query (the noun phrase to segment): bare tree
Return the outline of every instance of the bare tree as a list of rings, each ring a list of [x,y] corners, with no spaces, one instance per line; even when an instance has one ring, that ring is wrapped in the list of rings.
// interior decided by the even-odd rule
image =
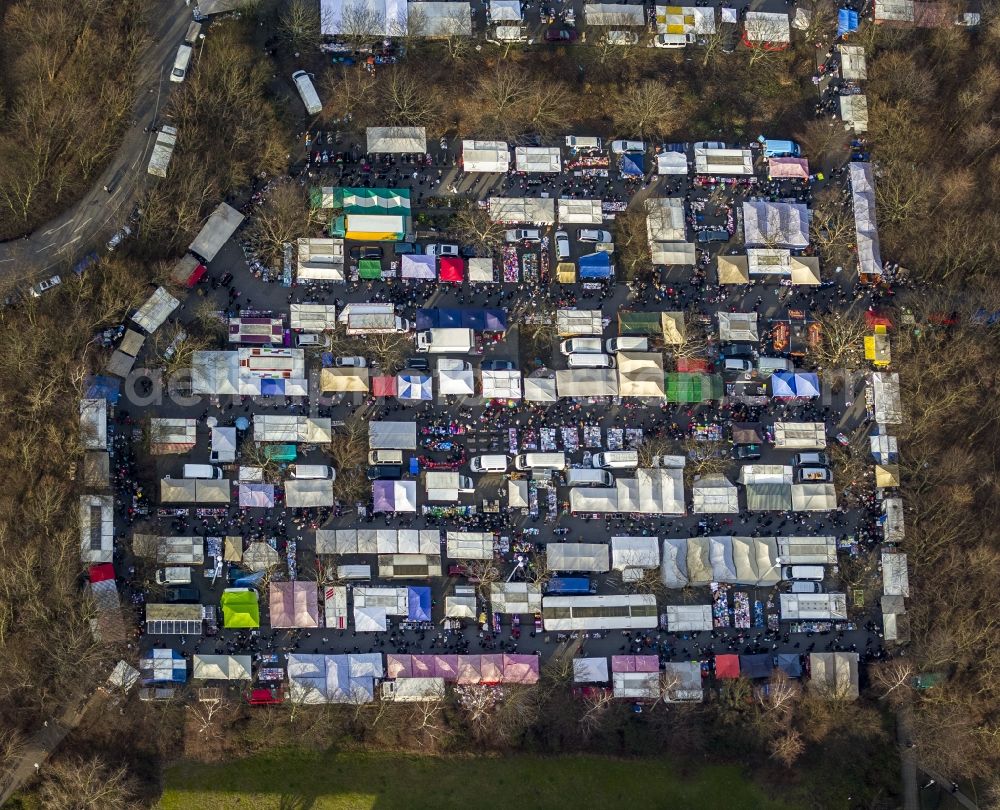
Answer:
[[[450,234],[458,241],[476,248],[477,252],[490,255],[502,248],[505,239],[506,225],[493,220],[487,211],[474,207],[467,207],[460,210],[450,218],[448,226]]]
[[[825,367],[839,369],[851,369],[860,367],[863,362],[863,337],[871,331],[861,316],[853,312],[837,313],[830,315],[822,315],[817,319],[822,329],[821,338],[818,344],[810,349],[810,354],[814,361]]]
[[[628,83],[619,94],[618,101],[615,106],[617,127],[622,131],[641,138],[670,133],[685,118],[678,93],[663,80],[648,79],[637,83]]]
[[[355,0],[355,2],[345,5],[342,11],[339,29],[337,36],[344,40],[354,51],[358,50],[361,46],[387,31],[387,23],[383,15],[372,7],[364,0]]]
[[[279,14],[278,21],[278,34],[293,51],[317,51],[322,40],[320,12],[318,5],[307,0],[288,0]]]
[[[608,712],[614,703],[614,694],[609,690],[595,690],[584,698],[584,710],[579,719],[580,733],[586,739],[593,735],[601,726]]]
[[[896,658],[869,666],[869,674],[872,685],[879,693],[880,699],[886,700],[895,706],[912,697],[913,683],[916,673],[913,663],[909,660],[904,658]]]
[[[138,807],[135,785],[127,765],[111,766],[96,757],[86,759],[72,758],[54,760],[49,764],[40,792],[45,807],[55,810],[124,810]]]
[[[298,237],[309,234],[311,228],[319,222],[320,211],[311,207],[307,192],[303,186],[289,179],[275,183],[269,190],[262,204],[256,211],[246,232],[246,236],[254,245],[263,261],[274,268],[281,265],[285,245],[294,242]]]
[[[477,85],[477,97],[482,105],[485,129],[488,134],[509,139],[519,134],[518,110],[530,96],[523,72],[511,62],[500,62],[492,71],[482,74]]]
[[[427,85],[414,73],[400,66],[396,66],[384,74],[379,86],[382,99],[383,114],[385,123],[391,126],[432,126],[440,114],[427,90]]]

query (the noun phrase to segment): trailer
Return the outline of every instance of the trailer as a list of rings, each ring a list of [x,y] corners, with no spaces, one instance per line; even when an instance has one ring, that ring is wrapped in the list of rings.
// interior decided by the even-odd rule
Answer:
[[[470,353],[475,346],[475,334],[471,328],[434,328],[417,333],[417,352],[438,353]]]
[[[160,537],[157,548],[157,564],[161,566],[199,566],[204,564],[204,542],[202,538],[197,536],[186,536],[182,537]]]
[[[201,258],[207,263],[211,262],[244,220],[244,215],[237,210],[225,203],[220,203],[189,247],[190,252]]]
[[[164,124],[159,130],[147,168],[148,173],[166,179],[169,164],[176,144],[177,134],[176,128]]]
[[[408,321],[390,312],[391,313],[351,313],[348,318],[346,331],[347,335],[372,334],[391,334],[407,332],[409,327]]]

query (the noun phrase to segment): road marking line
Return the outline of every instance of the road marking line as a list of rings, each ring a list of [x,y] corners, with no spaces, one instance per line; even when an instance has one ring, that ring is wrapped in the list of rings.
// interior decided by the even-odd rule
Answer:
[[[44,252],[58,243],[54,242],[53,242],[35,251],[36,255],[38,253]]]

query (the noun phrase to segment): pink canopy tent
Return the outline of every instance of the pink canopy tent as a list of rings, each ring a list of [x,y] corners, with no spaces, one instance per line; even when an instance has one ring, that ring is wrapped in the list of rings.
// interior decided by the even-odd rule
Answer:
[[[397,380],[395,376],[378,376],[370,378],[371,388],[373,396],[380,397],[385,397],[396,396],[397,390]]]
[[[805,158],[782,157],[773,157],[768,160],[769,174],[770,179],[783,178],[809,180],[809,173],[808,162]]]
[[[611,671],[623,673],[646,673],[659,671],[659,661],[658,656],[652,655],[617,655],[611,657]]]
[[[411,656],[406,654],[390,654],[386,654],[386,674],[389,679],[413,677],[412,670]]]
[[[305,581],[270,583],[270,619],[272,628],[293,628],[300,627],[313,628],[319,626],[318,591],[317,583]]]
[[[503,659],[503,654],[480,655],[480,682],[486,684],[497,684],[504,680]]]
[[[457,683],[461,685],[473,685],[482,683],[481,656],[473,655],[464,655],[459,657]]]
[[[443,678],[447,681],[456,681],[458,678],[460,656],[456,655],[433,655],[434,663],[435,675]]]
[[[539,676],[539,659],[537,655],[517,654],[504,654],[503,659],[503,680],[508,683],[525,684],[533,684],[538,682]]]

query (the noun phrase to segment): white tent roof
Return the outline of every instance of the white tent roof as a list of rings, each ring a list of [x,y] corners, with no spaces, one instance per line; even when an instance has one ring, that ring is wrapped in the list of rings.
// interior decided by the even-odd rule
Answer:
[[[688,172],[688,164],[686,155],[682,152],[664,151],[656,155],[657,167],[657,173],[660,175],[686,175]]]
[[[159,327],[179,305],[179,301],[168,293],[163,287],[158,287],[154,292],[132,317],[131,320],[148,334],[155,332]]]
[[[490,0],[489,5],[491,19],[495,22],[514,21],[520,21],[522,18],[522,12],[520,0]]]
[[[487,141],[465,140],[462,143],[463,170],[470,173],[504,173],[509,169],[510,161],[509,145],[503,141]],[[513,5],[520,9],[520,0],[499,0],[506,5]],[[490,5],[496,6],[496,1]]]
[[[337,554],[341,555],[366,554],[392,555],[397,554],[415,554],[432,555],[440,552],[440,532],[436,529],[356,529],[316,530],[317,554]]]
[[[354,617],[355,629],[359,632],[381,632],[387,630],[387,613],[384,607],[354,607]]]
[[[424,36],[430,38],[444,38],[454,36],[472,36],[472,14],[471,3],[457,0],[428,0],[424,1],[408,0],[408,18],[409,32],[411,36]]]
[[[219,251],[243,221],[245,216],[234,208],[223,202],[211,214],[205,224],[189,247],[190,251],[201,257],[207,262],[211,262]]]
[[[835,564],[837,559],[836,546],[836,538],[832,536],[783,536],[774,538],[777,544],[778,558],[781,564]]]
[[[745,21],[745,33],[748,41],[755,42],[784,43],[790,42],[790,21],[787,13],[772,13],[751,11],[746,14]]]
[[[573,658],[573,676],[574,683],[607,683],[609,679],[608,659],[604,657]]]
[[[696,261],[695,244],[686,242],[655,242],[650,245],[652,263],[658,265],[694,265]]]
[[[791,489],[792,501],[792,510],[797,511],[830,511],[837,508],[837,502],[835,489],[833,483],[801,483],[792,485]]]
[[[333,494],[333,479],[288,479],[284,485],[286,506],[290,508],[307,508],[333,505],[334,501]]]
[[[660,550],[658,538],[654,537],[634,536],[617,536],[611,538],[611,566],[614,570],[623,571],[630,568],[648,569],[660,567]]]
[[[556,388],[556,380],[552,378],[525,377],[523,380],[524,394],[524,399],[529,401],[542,402],[553,402],[557,401]]]
[[[477,601],[475,596],[447,596],[445,599],[445,618],[468,619],[475,620],[477,617]]]
[[[515,167],[518,172],[533,173],[559,173],[561,169],[561,153],[558,147],[541,147],[519,146],[515,148]]]
[[[687,540],[682,538],[667,538],[663,540],[661,570],[661,578],[667,588],[679,589],[687,586],[689,580],[687,572]]]
[[[848,81],[858,81],[867,79],[867,71],[864,45],[856,45],[840,44],[838,48],[840,55],[840,73],[842,78]]]
[[[700,663],[696,661],[685,661],[683,662],[668,662],[664,665],[662,674],[664,691],[662,698],[668,702],[676,702],[699,701],[703,700],[703,694]]]
[[[570,490],[570,507],[572,512],[613,513],[618,511],[618,488],[575,487]]]
[[[719,322],[719,337],[721,342],[750,342],[755,343],[759,341],[756,312],[734,312],[718,311],[717,315]]]
[[[575,397],[595,397],[618,396],[617,374],[615,369],[592,369],[582,368],[578,369],[558,370],[556,374],[556,387],[560,398]]]
[[[556,223],[555,214],[555,200],[548,198],[509,197],[490,197],[489,202],[490,215],[493,221],[515,224],[523,223],[552,224]]]
[[[656,33],[677,34],[690,33],[705,34],[714,33],[716,29],[714,6],[702,7],[655,5],[655,11]]]
[[[393,512],[416,512],[416,481],[390,481],[393,498]]]
[[[607,545],[601,544],[567,543],[548,543],[546,546],[547,564],[552,571],[575,571],[601,573],[610,571],[609,558],[609,549]]]
[[[857,699],[859,695],[859,654],[852,652],[832,652],[830,653],[810,653],[810,676],[812,685],[831,697]]]
[[[695,481],[692,490],[694,513],[722,514],[737,513],[739,509],[738,492],[736,486],[732,483],[722,474],[715,474],[705,476]]]
[[[639,496],[639,511],[648,514],[686,514],[685,504],[683,481],[683,470],[678,468],[662,469],[645,469],[641,468],[636,471]]]
[[[474,371],[470,368],[465,368],[466,362],[458,359],[442,358],[438,361],[438,391],[440,395],[471,395],[475,394]]]
[[[494,612],[515,614],[536,612],[541,610],[542,604],[541,586],[533,583],[519,582],[495,582],[490,584],[490,599],[491,607]]]
[[[467,275],[470,282],[495,282],[494,263],[492,258],[474,257],[467,260]]]
[[[367,127],[367,153],[425,153],[427,144],[425,127]]]
[[[599,225],[603,222],[602,201],[598,199],[559,199],[557,203],[558,219],[561,225],[572,224],[582,224]]]
[[[712,617],[712,607],[709,603],[702,605],[667,605],[664,610],[667,620],[667,628],[669,632],[689,632],[707,630],[711,630],[713,626]]]
[[[677,198],[653,198],[646,200],[647,222],[647,233],[650,243],[661,241],[683,241],[686,236],[686,228],[684,208],[684,200]]]
[[[694,151],[696,173],[704,175],[733,175],[748,176],[753,175],[753,153],[747,149],[719,149],[698,147]]]
[[[336,309],[334,305],[309,303],[292,303],[290,307],[290,317],[289,324],[291,329],[312,333],[317,333],[334,329],[336,325]]]
[[[447,531],[446,538],[447,557],[457,559],[493,559],[494,553],[494,539],[492,533],[486,532],[469,532]]]
[[[400,262],[400,274],[402,278],[410,279],[433,280],[437,280],[437,275],[436,260],[434,256],[430,256],[423,254],[415,254],[413,255],[402,255]]]
[[[327,417],[310,417],[280,414],[256,414],[253,419],[253,436],[256,441],[271,442],[325,444],[330,442],[332,437],[331,419]]]
[[[776,448],[801,450],[808,449],[823,450],[826,446],[827,441],[825,424],[821,422],[795,422],[782,420],[775,422],[773,426],[774,444]]]
[[[909,597],[910,593],[908,575],[907,555],[904,553],[882,552],[881,556],[883,583],[883,591],[884,595]]]
[[[841,118],[845,125],[850,127],[857,133],[864,133],[868,131],[868,106],[866,94],[856,94],[854,95],[843,95],[839,97]]]
[[[762,200],[744,201],[742,208],[744,229],[744,241],[749,246],[804,248],[809,245],[809,226],[810,214],[807,206],[799,203],[774,202]]]
[[[390,449],[415,450],[417,445],[416,433],[417,426],[415,422],[390,421],[379,421],[369,423],[369,449]]]
[[[848,165],[852,192],[852,199],[854,211],[859,269],[862,274],[873,275],[880,275],[882,271],[878,233],[876,219],[874,178],[870,163],[853,162]]]
[[[881,424],[893,425],[902,423],[903,419],[900,389],[900,379],[898,373],[874,372],[871,376],[871,386],[873,397],[873,409],[875,421]]]
[[[343,239],[325,238],[299,238],[296,243],[297,252],[296,277],[303,280],[319,280],[344,281],[344,248]],[[295,307],[313,307],[322,305],[291,304],[294,316]]]
[[[79,407],[82,439],[85,448],[91,450],[102,450],[107,449],[107,399],[103,398],[81,399]],[[183,441],[194,444],[194,426],[192,421],[189,432],[185,421],[185,428],[183,432]],[[151,425],[151,443],[165,443],[161,433],[153,430]]]
[[[192,659],[192,678],[196,680],[250,680],[252,676],[251,655],[231,655],[195,654]]]
[[[745,464],[739,469],[738,482],[745,485],[775,483],[788,485],[792,484],[792,475],[793,469],[791,465],[768,464]]]
[[[599,336],[603,333],[603,319],[602,310],[583,310],[564,308],[559,308],[556,314],[556,321],[557,331],[560,336],[565,337],[578,335]]]
[[[633,5],[606,3],[595,3],[585,2],[584,7],[584,15],[587,26],[605,26],[616,28],[631,26],[645,26],[645,10],[642,4]]]
[[[517,370],[487,370],[481,370],[482,396],[487,399],[521,399],[521,372]]]
[[[732,560],[735,567],[736,576],[733,583],[761,586],[776,584],[780,578],[777,543],[774,537],[765,538],[737,536],[731,538]]]
[[[508,483],[508,504],[510,508],[527,508],[529,505],[528,486],[526,480],[510,480]]]
[[[617,355],[619,396],[628,397],[642,397],[661,398],[665,396],[665,380],[663,364],[663,354],[659,352],[619,352]]]

